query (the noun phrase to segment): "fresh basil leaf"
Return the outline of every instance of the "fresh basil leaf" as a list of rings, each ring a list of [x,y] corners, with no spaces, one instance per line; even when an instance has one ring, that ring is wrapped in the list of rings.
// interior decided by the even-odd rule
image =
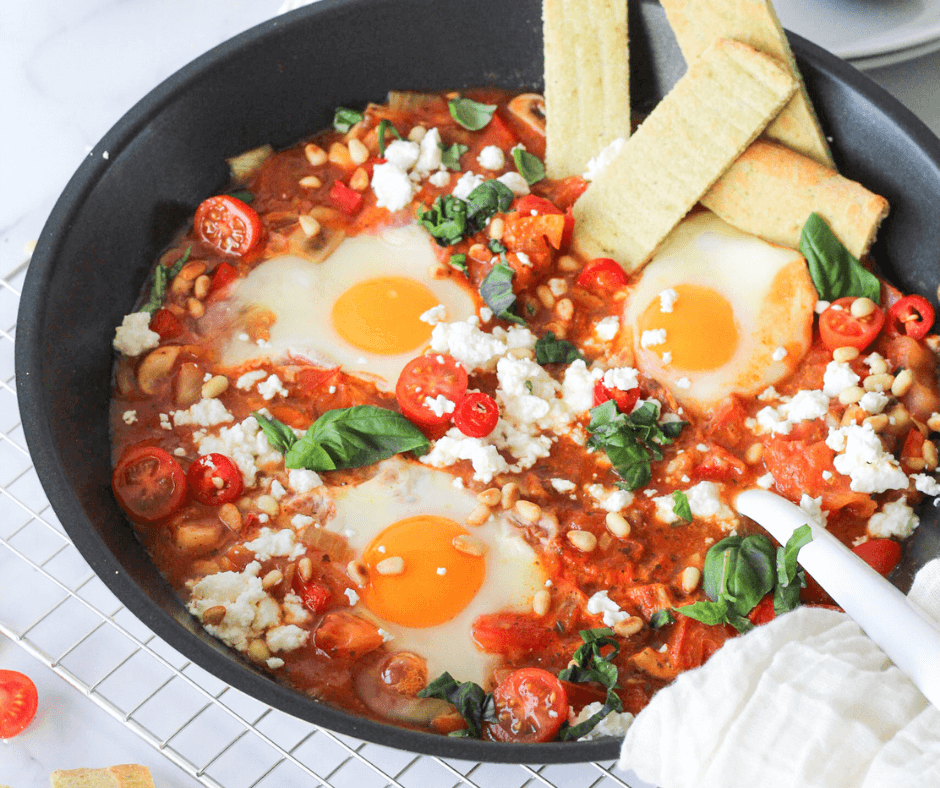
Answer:
[[[418,207],[417,215],[418,221],[431,235],[439,245],[445,247],[459,243],[464,237],[467,232],[467,205],[464,201],[449,195],[442,195],[436,199],[431,208]]]
[[[457,683],[449,673],[445,672],[417,693],[417,697],[443,699],[453,704],[466,722],[468,727],[466,735],[480,739],[484,722],[496,722],[495,705],[492,695],[488,694],[478,685],[472,682]]]
[[[546,175],[544,165],[536,156],[519,147],[517,147],[512,150],[514,160],[517,170],[523,177],[530,186],[544,179]]]
[[[659,629],[669,624],[675,623],[675,618],[669,609],[665,609],[656,610],[650,618],[650,627],[654,629]]]
[[[805,573],[797,564],[798,551],[812,540],[812,531],[808,525],[803,525],[794,531],[785,546],[778,548],[777,553],[776,569],[778,582],[774,595],[774,611],[778,615],[798,607],[800,589],[806,585]]]
[[[499,240],[495,239],[491,239],[486,247],[495,254],[501,254],[507,252],[507,247],[500,242]]]
[[[379,151],[379,157],[385,157],[386,144],[385,140],[387,131],[391,131],[397,139],[402,140],[401,136],[392,123],[386,119],[380,121],[377,132]]]
[[[575,741],[591,731],[609,714],[614,711],[622,713],[623,707],[619,697],[613,690],[609,690],[602,708],[582,723],[574,726],[565,723],[557,736],[558,741]]]
[[[680,490],[675,490],[672,494],[673,503],[674,503],[673,509],[676,515],[688,523],[692,522],[693,518],[689,502],[685,493]]]
[[[507,321],[525,325],[524,320],[512,312],[516,302],[516,297],[512,289],[513,269],[502,263],[496,263],[480,285],[480,294],[486,304],[493,312],[496,317]]]
[[[466,264],[466,255],[462,253],[457,254],[453,254],[449,257],[448,262],[450,265],[466,275],[469,272]]]
[[[441,165],[445,168],[452,171],[461,171],[460,158],[469,150],[469,146],[457,143],[453,143],[451,146],[447,147],[439,143],[439,146],[442,152]]]
[[[161,308],[165,300],[167,288],[172,281],[178,274],[189,259],[191,252],[191,245],[178,260],[170,268],[159,264],[154,271],[150,295],[140,311],[145,311],[153,314]]]
[[[819,214],[813,212],[804,224],[801,234],[799,249],[806,259],[810,274],[821,300],[830,301],[849,296],[867,297],[876,303],[880,303],[880,283],[877,277],[862,266],[860,262],[848,251]]]
[[[730,572],[733,568],[733,563],[736,559],[738,549],[743,539],[737,536],[730,536],[713,545],[708,551],[703,565],[702,584],[707,597],[716,602],[724,596]]]
[[[253,412],[252,414],[258,422],[264,434],[272,448],[283,454],[287,453],[292,446],[297,442],[298,438],[290,427],[277,419],[273,417],[267,417],[257,412]]]
[[[535,348],[536,360],[538,364],[543,365],[550,363],[560,363],[569,364],[584,357],[577,347],[566,340],[560,340],[556,338],[553,332],[549,331],[535,342]]]
[[[342,133],[348,132],[353,125],[363,120],[363,114],[356,110],[341,106],[336,109],[334,114],[333,125],[334,129]]]
[[[508,211],[514,199],[514,195],[511,189],[498,180],[489,180],[481,184],[471,191],[466,200],[467,210],[468,234],[480,231],[495,213]]]
[[[290,469],[305,468],[315,471],[324,471],[369,465],[398,453],[412,451],[418,456],[427,452],[430,443],[416,426],[400,413],[373,406],[363,405],[327,411],[310,426],[304,436],[291,445],[285,456],[285,466]]]
[[[255,200],[255,195],[251,192],[245,189],[229,192],[229,196],[233,197],[247,204],[251,204]]]
[[[476,131],[483,129],[490,121],[497,106],[479,103],[470,99],[458,97],[450,100],[448,106],[451,115],[458,124],[469,130]]]
[[[705,600],[676,608],[677,612],[711,626],[728,623],[728,603],[723,601],[718,602]]]
[[[597,682],[608,688],[604,706],[587,720],[576,726],[563,725],[557,739],[564,741],[575,740],[583,736],[591,730],[612,711],[622,711],[622,704],[615,690],[618,678],[618,670],[613,660],[619,652],[620,647],[610,628],[603,627],[587,630],[583,630],[579,633],[583,643],[575,652],[573,659],[575,665],[559,672],[558,676],[560,680],[578,683]]]
[[[745,561],[753,574],[756,585],[756,598],[744,613],[748,612],[769,592],[773,589],[777,576],[775,569],[776,552],[768,537],[762,534],[754,534],[743,539],[739,551],[739,559]]]

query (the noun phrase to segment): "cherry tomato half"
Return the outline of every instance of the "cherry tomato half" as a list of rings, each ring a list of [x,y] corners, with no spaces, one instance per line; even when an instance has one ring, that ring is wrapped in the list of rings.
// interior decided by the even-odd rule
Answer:
[[[909,295],[898,300],[889,309],[888,318],[890,329],[899,334],[905,334],[917,340],[923,339],[932,328],[935,318],[935,312],[931,304],[924,298],[918,295]]]
[[[143,445],[130,448],[122,457],[114,471],[112,479],[113,491],[119,503],[133,517],[148,522],[159,520],[173,513],[182,503],[186,495],[187,485],[186,475],[179,463],[166,451],[154,446]]]
[[[10,670],[0,670],[0,739],[12,738],[24,730],[32,722],[38,707],[38,694],[35,685],[30,678],[19,672]]]
[[[493,694],[497,721],[486,725],[486,734],[496,741],[529,743],[550,741],[555,738],[562,724],[567,720],[568,700],[565,688],[556,676],[546,670],[531,667],[516,670],[497,686]]]
[[[214,246],[225,255],[244,256],[260,243],[263,232],[261,220],[257,212],[244,202],[228,195],[219,195],[203,201],[197,209],[194,218],[194,227],[201,238]]]
[[[614,260],[610,258],[597,258],[587,263],[577,278],[577,284],[582,287],[598,294],[609,293],[626,285],[628,280],[623,268]]]
[[[191,464],[187,474],[188,483],[193,495],[200,503],[211,506],[218,506],[233,501],[241,495],[243,488],[241,472],[232,460],[220,453],[213,453],[202,456]]]
[[[598,380],[595,384],[594,389],[594,406],[597,406],[611,399],[615,401],[620,412],[630,414],[639,399],[640,391],[639,387],[624,391],[616,388],[611,389],[604,385],[602,381]]]
[[[902,549],[900,544],[892,539],[878,538],[867,541],[853,548],[853,552],[883,576],[890,574],[901,560]]]
[[[169,310],[165,308],[161,308],[154,313],[150,323],[150,329],[160,335],[161,340],[165,341],[180,336],[184,330],[184,326],[178,317]]]
[[[440,395],[455,403],[461,400],[468,386],[468,378],[466,370],[451,356],[444,354],[429,354],[415,358],[403,368],[396,385],[396,397],[403,414],[424,431],[433,433],[440,430],[450,422],[452,417],[450,413],[437,414],[425,404],[426,398],[435,398]]]
[[[457,405],[453,417],[455,426],[466,436],[474,438],[481,438],[490,434],[496,426],[499,418],[499,408],[494,398],[482,392],[468,393]]]
[[[862,350],[872,343],[881,330],[885,319],[884,311],[877,305],[872,313],[859,319],[851,314],[851,306],[856,299],[852,297],[844,297],[837,300],[819,316],[820,335],[825,346],[830,350],[848,346]]]

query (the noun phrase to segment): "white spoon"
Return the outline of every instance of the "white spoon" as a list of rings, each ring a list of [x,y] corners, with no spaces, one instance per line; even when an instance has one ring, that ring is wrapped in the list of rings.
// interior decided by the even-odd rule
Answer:
[[[801,508],[773,493],[761,490],[748,490],[737,496],[736,507],[740,513],[758,522],[781,544],[785,544],[795,529],[805,524],[811,527],[813,539],[798,553],[798,561],[867,634],[914,683],[931,703],[940,708],[940,631],[934,623],[912,605],[903,593],[857,556],[824,528],[811,520]]]

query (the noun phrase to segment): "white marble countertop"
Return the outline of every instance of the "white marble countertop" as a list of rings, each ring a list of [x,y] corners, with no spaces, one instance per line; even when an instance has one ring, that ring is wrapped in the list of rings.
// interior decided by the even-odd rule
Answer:
[[[0,19],[0,103],[5,109],[5,122],[0,125],[0,149],[6,151],[4,186],[0,191],[0,274],[6,275],[24,261],[56,199],[90,148],[138,99],[174,71],[215,44],[276,14],[283,0],[198,0],[33,0],[25,4],[6,1]],[[41,702],[37,720],[22,736],[0,744],[0,785],[22,788],[45,786],[52,769],[137,762],[150,766],[161,788],[194,788],[198,783],[46,667],[0,636],[0,669],[18,670],[30,675],[39,687]],[[913,111],[936,133],[940,132],[940,53],[935,53],[867,73]],[[4,577],[0,574],[0,594],[5,593]]]

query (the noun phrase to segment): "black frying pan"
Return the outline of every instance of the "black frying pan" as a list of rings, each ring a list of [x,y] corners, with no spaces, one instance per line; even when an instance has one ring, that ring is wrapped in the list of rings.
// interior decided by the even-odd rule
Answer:
[[[205,197],[223,188],[229,175],[224,159],[266,142],[282,148],[329,124],[336,105],[358,106],[383,99],[389,89],[439,90],[490,84],[539,90],[542,76],[540,0],[483,0],[445,3],[440,0],[325,0],[269,21],[221,45],[178,72],[143,99],[105,136],[68,184],[45,227],[30,266],[19,310],[16,351],[18,397],[30,452],[49,499],[76,546],[115,595],[149,627],[187,657],[227,683],[286,712],[334,730],[394,747],[464,759],[539,763],[615,759],[620,748],[617,739],[572,744],[508,745],[432,736],[353,717],[285,689],[199,628],[143,551],[111,495],[108,407],[114,328],[133,305],[154,261]],[[795,35],[791,41],[842,172],[888,198],[893,209],[873,253],[885,274],[904,290],[918,292],[936,302],[940,255],[940,142],[913,115],[857,71]],[[631,4],[631,81],[636,109],[650,109],[684,70],[684,63],[658,4],[635,0]],[[930,508],[901,568],[904,577],[926,557],[940,553],[936,510]]]

